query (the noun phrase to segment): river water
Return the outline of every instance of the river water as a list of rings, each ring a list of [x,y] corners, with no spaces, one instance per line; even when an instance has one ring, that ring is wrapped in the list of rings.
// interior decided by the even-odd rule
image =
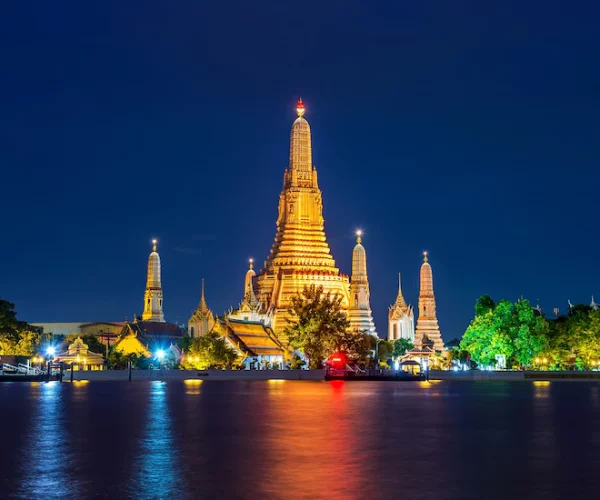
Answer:
[[[281,381],[225,382],[209,381],[161,382],[0,383],[0,498],[72,498],[357,498],[458,499],[509,498],[597,498],[600,494],[600,387],[599,383],[563,382],[333,382]]]

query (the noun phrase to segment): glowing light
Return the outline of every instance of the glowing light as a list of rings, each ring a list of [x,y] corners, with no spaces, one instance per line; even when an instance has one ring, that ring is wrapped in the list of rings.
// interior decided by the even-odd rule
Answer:
[[[299,100],[297,102],[296,110],[299,117],[301,117],[304,115],[305,111],[305,106],[302,100],[302,98],[299,98]]]
[[[165,356],[165,352],[162,350],[158,350],[156,353],[156,358],[160,360],[162,360],[164,357]]]
[[[50,356],[54,356],[56,351],[54,347],[52,346],[51,346],[47,348],[47,354]]]

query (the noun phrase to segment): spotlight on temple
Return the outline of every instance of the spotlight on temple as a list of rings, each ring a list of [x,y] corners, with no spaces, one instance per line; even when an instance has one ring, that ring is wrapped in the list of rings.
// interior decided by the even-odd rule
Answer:
[[[165,352],[162,350],[158,350],[156,353],[156,358],[160,360],[162,360],[164,357],[165,356]]]

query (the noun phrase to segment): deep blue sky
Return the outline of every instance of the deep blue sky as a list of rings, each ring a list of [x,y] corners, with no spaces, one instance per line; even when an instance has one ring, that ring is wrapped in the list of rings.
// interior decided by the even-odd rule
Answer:
[[[598,218],[600,83],[598,9],[594,2],[516,1],[336,2],[25,2],[3,2],[0,20],[0,147],[2,231],[0,245],[0,296],[16,303],[20,317],[31,322],[121,320],[141,311],[150,238],[160,238],[166,319],[185,321],[198,302],[201,278],[205,277],[209,304],[218,314],[241,299],[247,257],[263,261],[271,247],[296,98],[303,96],[313,133],[313,160],[318,169],[330,246],[343,272],[349,273],[354,228],[364,228],[376,325],[381,335],[387,334],[387,306],[395,300],[397,271],[403,272],[405,297],[416,306],[422,249],[430,250],[441,329],[446,341],[462,334],[472,315],[474,301],[482,292],[498,298],[539,300],[547,311],[600,294]]]

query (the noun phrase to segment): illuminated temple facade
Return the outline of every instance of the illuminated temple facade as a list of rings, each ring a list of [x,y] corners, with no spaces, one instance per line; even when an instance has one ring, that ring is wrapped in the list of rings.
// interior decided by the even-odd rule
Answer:
[[[287,324],[292,298],[307,286],[323,286],[325,291],[341,296],[343,309],[347,310],[350,304],[350,284],[348,276],[341,274],[330,251],[324,229],[322,194],[318,184],[317,170],[312,163],[311,133],[309,124],[304,117],[305,107],[300,99],[297,105],[297,117],[291,128],[289,166],[283,177],[283,187],[279,200],[276,236],[270,253],[264,263],[263,269],[252,279],[251,291],[261,313],[269,315],[272,319],[271,327],[280,337]]]
[[[354,248],[352,258],[352,273],[350,287],[350,305],[348,309],[348,319],[350,323],[350,330],[369,334],[377,336],[370,304],[370,291],[367,270],[366,250],[362,244],[362,231],[357,231],[357,242]]]
[[[419,312],[414,344],[416,349],[430,349],[434,351],[444,351],[444,344],[438,323],[436,312],[436,303],[433,285],[433,275],[431,266],[428,261],[427,252],[424,252],[424,257],[420,272]]]
[[[146,289],[144,297],[144,307],[142,317],[143,321],[164,322],[163,303],[163,294],[161,282],[161,266],[160,257],[157,251],[156,240],[153,240],[153,250],[150,254],[148,259],[147,278]]]
[[[413,307],[407,304],[402,291],[401,275],[399,273],[398,278],[398,292],[395,303],[389,308],[388,319],[388,341],[394,341],[400,339],[409,339],[414,345],[415,337],[415,328]]]

